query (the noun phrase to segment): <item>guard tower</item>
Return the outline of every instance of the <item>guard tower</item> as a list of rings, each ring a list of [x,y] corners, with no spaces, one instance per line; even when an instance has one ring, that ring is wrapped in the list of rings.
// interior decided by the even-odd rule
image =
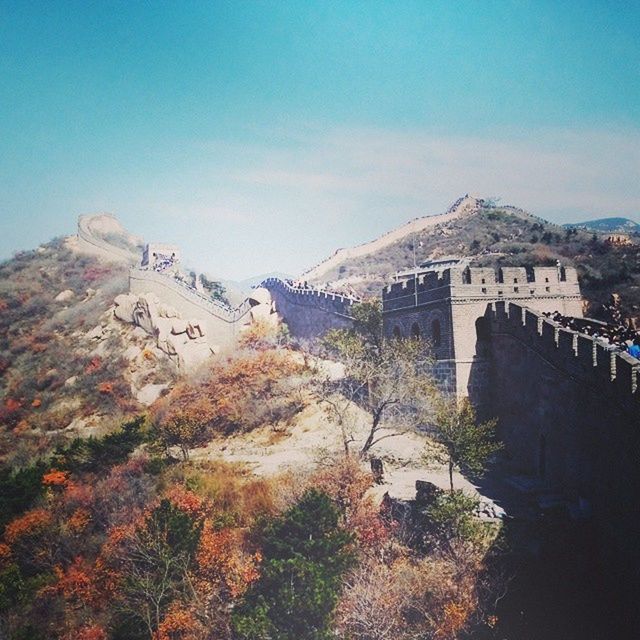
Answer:
[[[177,269],[180,258],[180,251],[177,246],[168,244],[156,243],[150,243],[144,246],[141,267],[160,272],[168,271]]]
[[[484,314],[489,304],[499,301],[515,302],[539,312],[559,312],[567,316],[582,317],[582,302],[576,269],[567,267],[536,267],[532,269],[521,267],[500,268],[497,272],[492,268],[472,268],[460,266],[438,271],[418,272],[403,280],[387,286],[383,292],[383,318],[385,335],[400,337],[423,337],[430,341],[437,360],[434,367],[434,374],[443,388],[460,396],[468,396],[475,402],[484,398],[489,378],[489,328]]]

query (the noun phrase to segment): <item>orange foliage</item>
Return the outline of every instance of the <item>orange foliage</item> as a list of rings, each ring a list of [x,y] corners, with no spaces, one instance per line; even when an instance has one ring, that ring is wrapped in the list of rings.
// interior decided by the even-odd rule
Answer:
[[[311,484],[331,497],[345,514],[348,520],[351,514],[356,511],[366,492],[373,484],[372,474],[363,470],[358,461],[352,458],[345,457],[340,459],[331,466],[322,469],[315,473],[311,480]]]
[[[244,592],[251,582],[258,578],[258,566],[261,559],[259,554],[250,555],[242,552],[243,541],[240,532],[229,529],[225,529],[218,531],[214,530],[210,522],[206,521],[202,533],[197,556],[198,572],[201,588],[207,591],[224,589],[232,598],[236,598]]]
[[[14,519],[6,526],[4,536],[6,542],[10,545],[12,545],[22,538],[33,535],[45,529],[53,523],[53,517],[51,513],[44,509],[33,509]]]
[[[359,544],[364,550],[374,551],[379,551],[386,544],[390,541],[394,523],[389,523],[380,515],[380,509],[375,506],[372,501],[365,500],[355,512],[349,520],[348,527],[354,534]]]
[[[28,431],[31,427],[29,423],[26,419],[22,419],[24,420],[20,420],[13,430],[13,433],[18,434],[24,433],[24,432]]]
[[[89,484],[70,481],[65,485],[64,499],[65,505],[70,508],[88,508],[94,503],[94,494],[93,487]]]
[[[42,483],[46,486],[66,486],[69,482],[69,472],[65,471],[60,471],[53,469],[47,473],[43,475]]]
[[[74,533],[80,533],[85,530],[87,526],[91,520],[91,515],[88,510],[81,508],[77,508],[72,514],[68,520],[67,524],[70,530]]]
[[[11,412],[17,411],[22,408],[22,404],[19,400],[12,398],[7,398],[5,401],[5,406],[8,411]]]
[[[94,602],[97,595],[92,577],[89,572],[85,567],[82,558],[77,557],[69,567],[64,570],[59,566],[54,567],[54,572],[57,578],[57,582],[54,586],[55,590],[63,597],[69,606],[80,606],[84,604],[90,604]]]
[[[102,365],[102,359],[98,356],[93,357],[85,368],[85,374],[91,374],[101,369]]]
[[[79,629],[64,635],[61,640],[107,640],[108,636],[106,631],[100,625],[85,625]]]
[[[181,486],[174,486],[167,492],[166,496],[172,503],[176,507],[187,514],[196,518],[204,516],[205,510],[202,498]]]
[[[114,390],[114,386],[112,382],[101,382],[98,386],[98,391],[103,394],[108,395],[108,394],[112,394]]]
[[[465,605],[452,601],[444,604],[443,618],[436,631],[435,637],[444,640],[454,640],[458,637],[458,633],[465,627],[471,612]]]
[[[9,546],[3,543],[0,543],[0,568],[9,561],[11,557],[11,550]]]
[[[193,612],[179,605],[171,607],[153,636],[153,640],[199,640],[205,637],[206,633],[202,624],[198,621]]]
[[[223,364],[215,364],[205,381],[197,385],[186,382],[176,386],[171,392],[156,403],[153,413],[155,422],[162,426],[174,423],[197,425],[201,431],[208,427],[225,433],[241,428],[250,429],[268,421],[277,421],[283,412],[278,402],[286,399],[291,390],[286,387],[287,380],[303,371],[303,367],[292,358],[290,354],[272,350],[267,350],[229,359]]]
[[[36,398],[32,401],[31,406],[33,408],[38,408],[42,405],[42,401],[40,398]]]

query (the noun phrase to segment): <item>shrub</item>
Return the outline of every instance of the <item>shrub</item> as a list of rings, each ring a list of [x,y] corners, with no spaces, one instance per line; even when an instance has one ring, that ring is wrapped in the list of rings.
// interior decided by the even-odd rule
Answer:
[[[354,563],[354,555],[350,545],[352,537],[338,528],[338,512],[327,495],[310,489],[299,502],[281,517],[269,522],[263,534],[263,561],[260,578],[251,586],[242,603],[233,614],[233,625],[238,637],[243,639],[270,638],[274,640],[318,640],[331,637],[329,626],[339,593],[342,575]]]

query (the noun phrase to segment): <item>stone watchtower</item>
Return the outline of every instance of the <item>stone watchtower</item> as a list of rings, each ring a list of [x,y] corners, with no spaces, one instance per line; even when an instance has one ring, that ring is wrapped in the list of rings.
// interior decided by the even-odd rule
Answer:
[[[485,315],[488,305],[498,301],[514,302],[539,312],[559,312],[566,316],[582,317],[582,302],[576,270],[568,267],[538,267],[531,269],[520,267],[503,267],[496,272],[493,268],[471,268],[459,266],[439,271],[419,272],[386,287],[383,292],[383,311],[384,329],[387,336],[422,337],[430,341],[437,360],[434,369],[436,377],[444,388],[461,396],[466,394],[474,401],[482,400],[489,377],[489,329]]]

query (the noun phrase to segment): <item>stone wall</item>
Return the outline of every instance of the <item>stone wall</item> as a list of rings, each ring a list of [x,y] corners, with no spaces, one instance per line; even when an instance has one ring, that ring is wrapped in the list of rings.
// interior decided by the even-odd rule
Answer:
[[[396,335],[403,336],[418,335],[429,340],[438,361],[436,375],[444,387],[461,395],[468,395],[479,407],[486,397],[488,380],[488,345],[483,336],[483,317],[488,303],[507,300],[519,302],[535,310],[552,312],[557,310],[566,315],[582,317],[582,303],[576,271],[572,268],[540,267],[528,270],[523,267],[505,268],[499,269],[454,267],[440,272],[430,271],[390,285],[383,292],[383,310],[386,336]]]
[[[234,309],[205,297],[170,276],[150,270],[138,269],[131,269],[129,291],[134,294],[143,294],[152,293],[156,295],[166,304],[179,310],[182,317],[188,320],[197,319],[204,324],[208,340],[212,345],[225,346],[232,344],[237,337],[242,327],[251,322],[251,305],[247,299],[240,306]]]
[[[490,401],[492,413],[498,417],[502,436],[515,471],[537,477],[553,492],[557,492],[574,501],[586,500],[592,509],[601,541],[600,549],[620,591],[631,600],[640,593],[640,515],[638,508],[640,493],[640,393],[638,389],[640,363],[627,354],[611,352],[592,339],[556,325],[543,316],[516,304],[495,303],[489,306],[486,313],[490,331]],[[640,619],[635,606],[628,613],[636,616],[635,627],[640,629]]]
[[[351,307],[360,301],[356,298],[322,290],[296,287],[276,278],[270,278],[260,284],[270,292],[280,319],[286,324],[294,337],[308,339],[321,336],[330,329],[337,328],[348,328],[352,326]]]
[[[133,253],[123,248],[117,247],[102,239],[95,231],[93,227],[97,225],[108,228],[112,228],[116,233],[125,234],[124,230],[114,216],[110,214],[101,214],[97,215],[79,215],[77,229],[78,247],[80,251],[96,255],[106,260],[122,262],[133,264],[137,261],[137,256]]]

